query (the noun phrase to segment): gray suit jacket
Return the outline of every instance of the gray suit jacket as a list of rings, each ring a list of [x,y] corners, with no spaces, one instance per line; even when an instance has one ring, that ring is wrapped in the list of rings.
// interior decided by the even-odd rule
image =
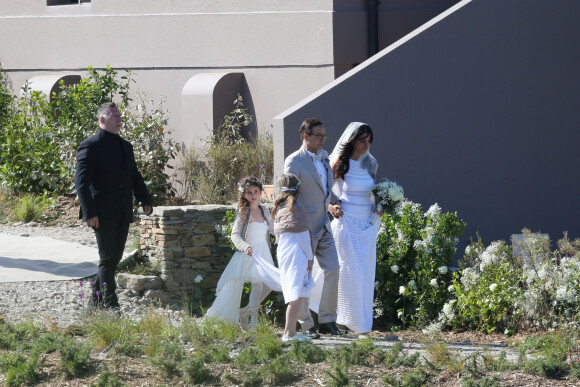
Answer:
[[[320,238],[325,227],[329,233],[332,233],[327,209],[329,204],[335,204],[339,201],[336,195],[332,192],[333,180],[333,173],[330,165],[328,161],[328,154],[324,150],[323,164],[327,172],[327,190],[328,194],[325,197],[321,179],[311,157],[302,146],[299,150],[293,153],[286,158],[284,168],[284,173],[291,173],[297,176],[300,180],[300,184],[298,200],[306,210],[308,214],[314,236],[315,241]]]

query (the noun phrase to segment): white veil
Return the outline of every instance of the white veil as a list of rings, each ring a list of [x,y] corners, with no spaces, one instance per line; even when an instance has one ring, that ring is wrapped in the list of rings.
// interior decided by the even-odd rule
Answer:
[[[339,157],[341,151],[345,144],[349,142],[354,134],[358,128],[364,125],[368,125],[364,123],[360,122],[351,122],[346,128],[339,139],[329,157],[329,160],[331,164]],[[375,165],[374,158],[368,151],[362,155],[359,161],[361,161],[363,166],[367,166],[369,161],[370,161]],[[370,160],[367,160],[366,159],[370,156]],[[374,179],[374,170],[372,174]]]

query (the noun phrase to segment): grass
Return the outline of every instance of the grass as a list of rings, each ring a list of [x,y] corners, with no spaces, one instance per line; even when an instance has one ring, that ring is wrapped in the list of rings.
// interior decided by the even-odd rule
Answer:
[[[45,209],[42,203],[36,200],[34,196],[29,194],[25,194],[15,201],[12,208],[12,216],[15,220],[26,223],[33,221],[37,221],[41,219],[44,214]]]
[[[262,318],[255,332],[246,333],[234,325],[211,319],[198,319],[186,316],[178,323],[169,321],[163,313],[150,309],[139,322],[99,311],[86,315],[84,323],[73,328],[53,331],[45,326],[26,320],[14,325],[0,322],[0,373],[6,385],[30,385],[39,381],[56,383],[81,379],[85,385],[121,387],[131,379],[120,379],[126,363],[139,364],[138,369],[149,367],[159,385],[214,385],[233,384],[246,386],[307,384],[313,377],[328,386],[353,386],[368,383],[368,374],[384,385],[407,386],[446,385],[440,381],[440,375],[450,375],[449,379],[457,380],[457,374],[461,371],[461,383],[466,386],[498,386],[501,381],[501,374],[516,369],[546,378],[568,378],[576,381],[580,376],[580,368],[576,363],[576,357],[580,352],[577,332],[565,332],[534,336],[519,344],[519,349],[523,354],[519,363],[508,363],[505,353],[496,359],[486,352],[476,352],[463,359],[450,351],[446,343],[438,337],[425,345],[425,356],[422,360],[418,354],[409,355],[404,350],[404,343],[398,342],[388,349],[379,346],[376,340],[369,338],[358,340],[330,349],[321,348],[316,342],[283,345],[273,324]],[[50,375],[43,371],[48,366],[45,359],[50,359],[52,370]]]

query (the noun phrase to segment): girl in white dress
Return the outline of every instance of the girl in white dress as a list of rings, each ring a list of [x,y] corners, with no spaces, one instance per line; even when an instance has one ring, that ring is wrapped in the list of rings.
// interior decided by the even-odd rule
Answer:
[[[262,191],[262,183],[255,177],[251,176],[243,179],[239,182],[238,209],[233,225],[231,237],[233,243],[238,250],[233,256],[218,281],[216,292],[216,298],[213,304],[207,311],[206,316],[219,318],[235,324],[241,324],[244,329],[254,329],[257,323],[259,307],[264,298],[273,290],[281,291],[278,269],[273,265],[273,261],[270,251],[269,234],[273,234],[273,225],[268,208],[259,204]],[[241,296],[245,282],[251,282],[252,286],[248,304],[244,309],[240,309]]]
[[[296,324],[303,300],[310,296],[310,289],[314,285],[311,274],[313,262],[312,233],[306,210],[297,200],[300,182],[294,174],[284,174],[277,180],[277,188],[279,193],[272,211],[272,216],[275,220],[274,229],[278,239],[277,255],[279,264],[283,296],[287,304],[285,328],[282,341],[287,342],[295,340],[304,341],[312,341],[309,337],[304,336],[296,331]]]
[[[371,192],[375,182],[378,165],[377,160],[368,152],[374,137],[371,128],[364,123],[352,122],[345,130],[330,156],[330,161],[334,174],[334,183],[333,190],[340,199],[343,213],[342,217],[334,220],[331,224],[338,254],[340,267],[337,309],[337,323],[361,335],[367,335],[372,328],[375,273],[376,263],[376,241],[382,213],[376,214],[373,196]]]

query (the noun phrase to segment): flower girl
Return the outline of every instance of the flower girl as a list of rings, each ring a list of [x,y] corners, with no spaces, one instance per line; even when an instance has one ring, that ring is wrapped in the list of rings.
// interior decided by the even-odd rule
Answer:
[[[311,341],[310,337],[306,337],[296,332],[296,323],[303,299],[310,296],[310,289],[314,285],[311,274],[313,261],[312,236],[307,212],[297,201],[300,182],[294,174],[284,174],[277,180],[277,187],[279,194],[275,202],[271,217],[275,219],[274,229],[278,239],[277,254],[280,272],[281,285],[284,298],[287,304],[285,330],[281,341],[288,342],[293,340],[306,341]]]
[[[244,177],[239,184],[238,210],[233,224],[231,238],[238,251],[234,254],[218,281],[216,292],[216,298],[213,304],[207,311],[206,316],[219,318],[240,325],[245,329],[255,329],[257,323],[259,307],[264,298],[273,290],[281,291],[278,270],[274,265],[270,251],[269,234],[273,232],[273,222],[269,220],[270,214],[268,208],[259,204],[262,191],[262,183],[255,176]],[[240,309],[241,298],[244,282],[251,282],[252,286],[248,304],[245,308]]]

